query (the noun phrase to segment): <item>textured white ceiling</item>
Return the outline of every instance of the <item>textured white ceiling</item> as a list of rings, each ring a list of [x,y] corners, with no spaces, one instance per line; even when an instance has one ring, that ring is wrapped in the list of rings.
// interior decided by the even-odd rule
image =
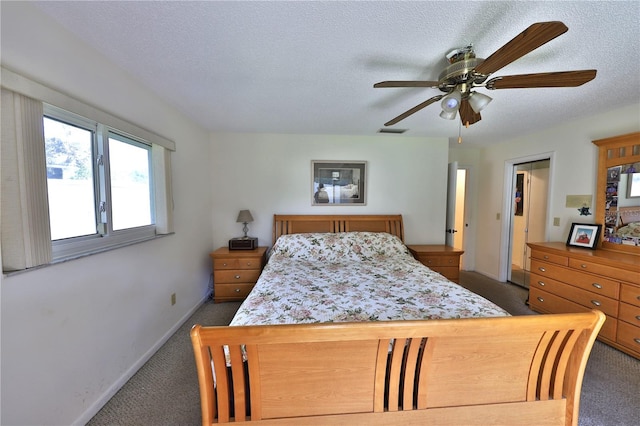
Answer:
[[[238,132],[373,135],[390,119],[440,92],[435,89],[373,89],[373,83],[385,80],[435,80],[446,65],[444,55],[452,49],[473,43],[478,57],[487,57],[534,22],[562,20],[569,28],[568,32],[500,70],[492,76],[583,69],[598,69],[596,79],[578,88],[550,88],[483,91],[495,99],[482,113],[482,121],[463,131],[466,144],[484,144],[497,142],[576,118],[640,102],[640,1],[459,2],[447,1],[406,2],[271,2],[169,1],[37,2],[38,7],[198,123],[213,132]],[[433,104],[393,127],[410,129],[404,135],[457,138],[459,121],[441,120],[439,104]]]

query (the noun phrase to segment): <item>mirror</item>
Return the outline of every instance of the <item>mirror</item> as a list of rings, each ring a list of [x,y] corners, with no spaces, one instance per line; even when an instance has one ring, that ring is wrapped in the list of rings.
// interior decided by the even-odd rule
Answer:
[[[607,177],[605,203],[605,223],[603,241],[618,244],[634,246],[640,246],[640,173],[635,173],[640,167],[640,162],[611,167],[607,169]]]
[[[598,166],[598,178],[595,211],[596,223],[603,224],[601,248],[606,249],[631,252],[640,254],[640,133],[634,133],[592,142],[599,147]]]

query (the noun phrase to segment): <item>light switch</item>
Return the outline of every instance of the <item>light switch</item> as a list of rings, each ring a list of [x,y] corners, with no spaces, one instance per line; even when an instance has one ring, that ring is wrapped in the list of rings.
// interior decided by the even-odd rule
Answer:
[[[553,222],[553,226],[560,226],[560,218],[558,217],[554,217]]]
[[[500,220],[500,214],[499,211],[496,215],[496,220]]]

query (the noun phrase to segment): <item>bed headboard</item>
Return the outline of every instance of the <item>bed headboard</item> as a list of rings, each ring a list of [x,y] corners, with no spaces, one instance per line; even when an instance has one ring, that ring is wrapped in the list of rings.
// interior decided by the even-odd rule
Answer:
[[[385,232],[397,236],[404,242],[404,233],[402,215],[279,215],[274,215],[273,234],[273,244],[282,235],[301,233],[329,233],[365,231],[374,232]]]

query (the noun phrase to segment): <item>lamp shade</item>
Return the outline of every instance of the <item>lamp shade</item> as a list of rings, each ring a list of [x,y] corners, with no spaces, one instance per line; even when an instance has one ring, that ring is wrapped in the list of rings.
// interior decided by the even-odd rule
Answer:
[[[444,119],[453,120],[456,118],[457,112],[457,111],[448,112],[444,110],[440,112],[440,117]]]
[[[468,100],[470,105],[474,112],[478,113],[487,105],[492,101],[492,98],[484,94],[476,92],[472,92],[469,96]]]
[[[449,113],[457,111],[459,109],[461,101],[461,93],[457,90],[455,90],[449,94],[442,99],[441,104],[443,111]]]
[[[245,223],[252,222],[253,218],[249,210],[241,210],[238,215],[236,222],[241,223]]]

